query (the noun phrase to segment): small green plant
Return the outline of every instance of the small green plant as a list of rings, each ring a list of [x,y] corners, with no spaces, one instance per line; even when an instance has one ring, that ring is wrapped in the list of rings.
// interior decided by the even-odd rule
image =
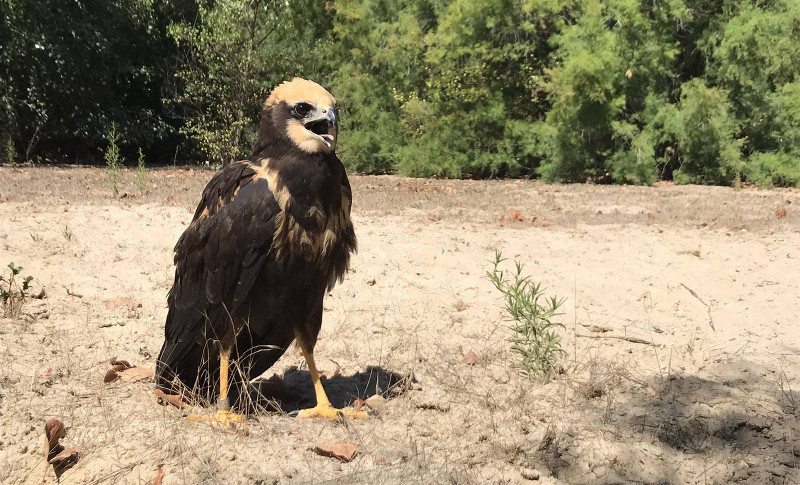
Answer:
[[[15,147],[12,138],[8,135],[5,140],[4,146],[3,148],[6,162],[11,166],[15,166],[16,152]]]
[[[505,272],[499,268],[504,260],[498,250],[495,255],[492,271],[487,272],[487,276],[496,288],[503,294],[509,319],[512,335],[510,339],[512,351],[519,357],[521,370],[532,380],[548,380],[558,371],[558,362],[565,352],[561,347],[561,340],[556,330],[565,326],[554,319],[563,314],[557,311],[565,300],[553,297],[545,298],[540,283],[531,282],[530,276],[523,276],[523,264],[515,260],[515,272]]]
[[[143,153],[141,147],[138,150],[138,160],[136,169],[135,174],[135,182],[140,192],[144,192],[147,182],[147,170]]]
[[[11,261],[7,266],[11,270],[7,279],[5,276],[0,275],[0,299],[3,305],[3,316],[6,318],[18,316],[25,301],[30,284],[33,279],[32,275],[25,277],[20,284],[17,278],[24,268],[16,265]]]
[[[111,129],[106,133],[105,137],[109,144],[105,152],[104,157],[106,163],[108,178],[113,190],[115,198],[118,195],[121,178],[121,166],[124,162],[121,155],[119,147],[119,141],[121,136],[117,130],[116,122],[112,122]]]
[[[63,230],[62,229],[62,234],[65,238],[67,241],[71,242],[74,236],[74,234],[68,224],[65,224]]]

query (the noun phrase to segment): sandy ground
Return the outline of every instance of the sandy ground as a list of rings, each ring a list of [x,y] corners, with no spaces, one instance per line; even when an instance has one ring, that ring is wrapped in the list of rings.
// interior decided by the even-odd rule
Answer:
[[[11,260],[35,277],[35,293],[43,286],[48,297],[27,302],[21,317],[0,320],[0,483],[55,483],[52,469],[42,460],[44,421],[59,417],[68,429],[63,444],[80,448],[79,462],[61,477],[62,484],[152,483],[158,465],[163,463],[164,483],[528,483],[775,483],[800,482],[800,192],[665,185],[656,187],[564,186],[521,181],[437,181],[384,177],[353,177],[355,222],[360,249],[348,278],[329,295],[317,355],[320,368],[339,373],[324,381],[335,404],[342,406],[377,392],[387,396],[386,408],[368,421],[298,421],[281,412],[262,413],[237,432],[186,421],[186,411],[158,404],[148,382],[102,384],[111,356],[152,367],[161,343],[167,295],[173,276],[171,249],[188,222],[210,171],[150,170],[147,187],[140,192],[127,172],[121,197],[113,198],[104,172],[96,169],[0,168],[0,268]],[[528,381],[515,365],[500,296],[485,276],[496,249],[525,263],[527,272],[553,295],[565,297],[564,373],[547,385]],[[303,358],[291,350],[264,376],[279,375],[290,391],[283,409],[313,405],[313,394]],[[319,442],[336,439],[357,444],[357,456],[347,464],[311,451]],[[462,362],[469,349],[479,356],[474,366]],[[520,211],[521,222],[508,211]]]

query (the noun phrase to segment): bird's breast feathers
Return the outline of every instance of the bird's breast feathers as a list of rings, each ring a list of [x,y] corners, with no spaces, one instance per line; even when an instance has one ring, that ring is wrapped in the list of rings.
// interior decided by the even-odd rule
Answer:
[[[350,213],[351,202],[348,194],[341,190],[340,200],[326,203],[321,197],[315,197],[307,200],[301,197],[294,197],[286,184],[282,181],[278,170],[271,166],[269,160],[262,160],[260,165],[256,169],[254,180],[265,180],[281,210],[275,217],[275,228],[271,247],[277,259],[284,257],[298,257],[308,260],[322,260],[332,252],[347,231],[353,231]]]

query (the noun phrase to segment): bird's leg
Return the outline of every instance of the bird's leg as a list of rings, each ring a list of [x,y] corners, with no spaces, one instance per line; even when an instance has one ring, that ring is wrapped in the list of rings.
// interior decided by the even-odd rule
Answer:
[[[190,415],[189,419],[195,421],[201,421],[222,424],[226,424],[240,423],[246,420],[245,416],[237,414],[231,412],[228,396],[230,348],[223,348],[220,353],[220,394],[217,403],[217,412],[211,416]]]
[[[220,352],[220,395],[217,402],[217,406],[219,410],[230,410],[230,403],[228,397],[228,390],[229,384],[228,380],[229,374],[229,368],[230,350]]]
[[[316,367],[313,355],[313,349],[301,341],[300,344],[307,362],[315,393],[317,403],[315,407],[301,410],[297,415],[297,418],[337,418],[342,417],[346,418],[363,419],[369,417],[365,411],[359,411],[344,409],[338,409],[332,406],[322,385],[319,373]]]

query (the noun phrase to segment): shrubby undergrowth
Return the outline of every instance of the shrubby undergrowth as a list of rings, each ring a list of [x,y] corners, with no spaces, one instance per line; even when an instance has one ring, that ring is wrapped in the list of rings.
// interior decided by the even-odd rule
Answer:
[[[800,3],[789,0],[499,0],[397,0],[298,0],[287,3],[273,0],[118,0],[96,3],[43,0],[7,0],[0,9],[0,135],[6,156],[22,162],[39,157],[64,161],[102,159],[104,136],[115,122],[120,130],[124,158],[132,161],[141,147],[149,162],[191,161],[218,164],[249,155],[263,98],[279,81],[298,75],[314,79],[329,87],[341,103],[340,155],[353,171],[447,177],[541,177],[550,181],[588,181],[643,184],[670,178],[679,183],[800,185]]]

